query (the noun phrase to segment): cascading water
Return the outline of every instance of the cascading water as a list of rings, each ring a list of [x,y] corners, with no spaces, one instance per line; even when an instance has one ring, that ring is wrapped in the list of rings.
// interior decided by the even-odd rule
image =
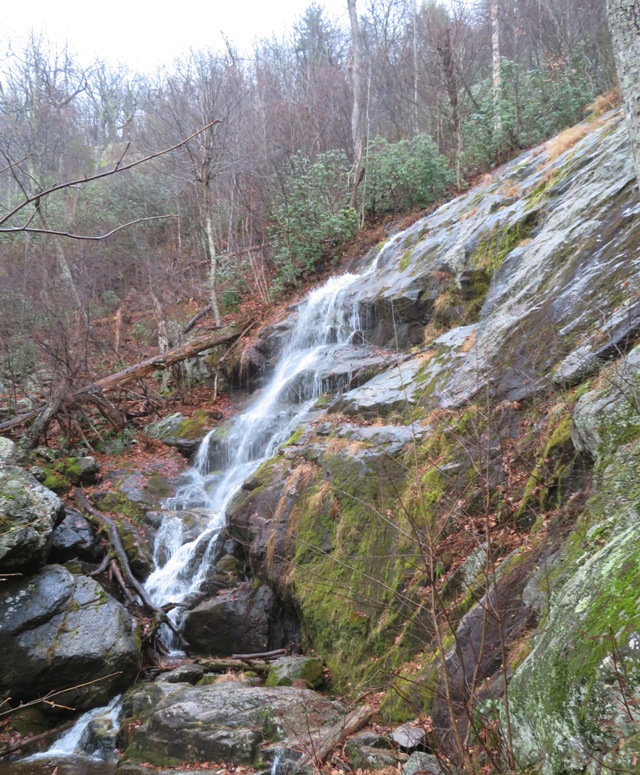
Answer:
[[[209,570],[218,535],[225,522],[226,509],[244,481],[285,442],[308,414],[319,396],[328,389],[328,376],[337,362],[349,357],[361,328],[360,316],[354,287],[363,275],[346,274],[332,279],[310,294],[300,307],[296,323],[267,384],[242,413],[235,417],[223,439],[219,431],[213,431],[203,440],[196,457],[194,467],[187,472],[175,496],[165,502],[165,508],[170,509],[157,535],[155,549],[156,569],[145,586],[154,604],[180,603],[199,590]],[[207,513],[206,526],[194,540],[184,542],[181,511]],[[345,386],[333,384],[334,390]],[[366,273],[374,271],[374,264]],[[173,613],[179,623],[179,614]],[[348,381],[348,368],[344,382]]]

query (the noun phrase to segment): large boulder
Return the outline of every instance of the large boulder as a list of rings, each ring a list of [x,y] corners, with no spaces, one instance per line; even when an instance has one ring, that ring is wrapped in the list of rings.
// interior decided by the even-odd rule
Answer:
[[[286,644],[273,642],[272,633],[273,626],[278,617],[279,607],[275,594],[268,586],[245,582],[235,589],[223,591],[215,597],[199,604],[187,615],[184,631],[185,637],[195,651],[215,656],[225,657],[237,653],[255,653],[282,646]]]
[[[287,741],[298,749],[310,743],[312,736],[337,723],[344,713],[340,705],[312,691],[290,687],[274,689],[254,687],[238,682],[224,682],[207,686],[195,687],[182,684],[162,684],[160,692],[158,686],[137,688],[125,699],[123,728],[129,744],[125,753],[125,758],[160,765],[178,765],[184,762],[223,761],[228,765],[262,765],[264,742]]]
[[[95,580],[81,576],[75,576],[62,566],[51,565],[31,576],[7,580],[0,588],[0,694],[24,701],[55,691],[69,689],[55,698],[58,703],[82,710],[101,705],[136,678],[139,660],[139,648],[131,617],[124,607],[106,594]]]
[[[45,563],[50,548],[52,531],[63,509],[63,504],[57,496],[41,484],[31,475],[16,466],[0,466],[0,572],[11,572],[35,569]]]

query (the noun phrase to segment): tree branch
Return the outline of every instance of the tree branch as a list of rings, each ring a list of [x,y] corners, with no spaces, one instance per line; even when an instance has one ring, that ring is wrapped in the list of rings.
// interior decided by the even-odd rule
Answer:
[[[125,165],[120,166],[124,153],[114,167],[106,171],[52,186],[26,198],[3,216],[0,216],[0,233],[12,231],[24,231],[24,228],[4,228],[3,225],[29,205],[37,202],[43,198],[62,190],[81,185],[132,169],[140,165],[169,153],[189,143],[192,139],[222,122],[216,119],[172,146]],[[15,177],[14,164],[10,161],[10,168]]]
[[[139,223],[161,219],[179,217],[178,213],[162,215],[152,216],[143,218],[139,218],[121,225],[101,235],[80,235],[68,232],[54,230],[50,229],[30,227],[28,225],[32,218],[24,226],[5,228],[0,229],[0,233],[31,233],[65,237],[77,240],[94,241],[101,241],[124,229]]]

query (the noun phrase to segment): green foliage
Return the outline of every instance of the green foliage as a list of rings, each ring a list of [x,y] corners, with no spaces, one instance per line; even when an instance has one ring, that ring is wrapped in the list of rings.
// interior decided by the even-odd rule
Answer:
[[[416,207],[424,208],[446,194],[454,181],[454,177],[446,159],[439,153],[432,139],[427,134],[421,133],[408,140],[390,143],[383,137],[376,137],[369,148],[366,161],[367,176],[364,185],[365,209],[368,217],[372,219],[383,215],[405,211]]]
[[[580,121],[583,117],[585,108],[596,96],[595,86],[587,79],[585,59],[577,52],[568,63],[549,62],[542,69],[529,70],[509,60],[502,61],[502,98],[499,104],[500,116],[495,115],[492,79],[487,79],[476,85],[472,91],[474,100],[468,118],[462,125],[465,150],[464,167],[471,172],[489,168],[514,150],[527,148],[542,142],[560,130]]]
[[[280,190],[272,203],[273,226],[271,232],[274,262],[277,267],[281,283],[296,282],[307,273],[316,271],[326,262],[335,256],[340,249],[358,230],[358,214],[348,206],[348,180],[349,166],[345,153],[338,151],[332,151],[317,157],[314,162],[299,155],[293,158],[287,175],[280,180]]]

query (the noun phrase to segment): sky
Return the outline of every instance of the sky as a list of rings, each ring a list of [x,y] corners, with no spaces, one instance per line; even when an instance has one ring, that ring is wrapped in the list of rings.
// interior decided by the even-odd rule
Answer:
[[[303,13],[312,0],[180,0],[165,4],[154,0],[111,0],[107,3],[93,3],[86,0],[33,0],[18,2],[6,0],[0,16],[0,39],[4,47],[8,39],[18,41],[31,31],[43,32],[51,42],[68,43],[71,51],[87,64],[97,57],[104,58],[114,64],[120,62],[139,72],[150,72],[160,63],[170,64],[174,58],[186,53],[191,48],[221,48],[225,45],[222,33],[241,50],[249,50],[254,39],[286,33]],[[325,7],[330,17],[346,19],[346,0],[318,0],[318,4]]]

